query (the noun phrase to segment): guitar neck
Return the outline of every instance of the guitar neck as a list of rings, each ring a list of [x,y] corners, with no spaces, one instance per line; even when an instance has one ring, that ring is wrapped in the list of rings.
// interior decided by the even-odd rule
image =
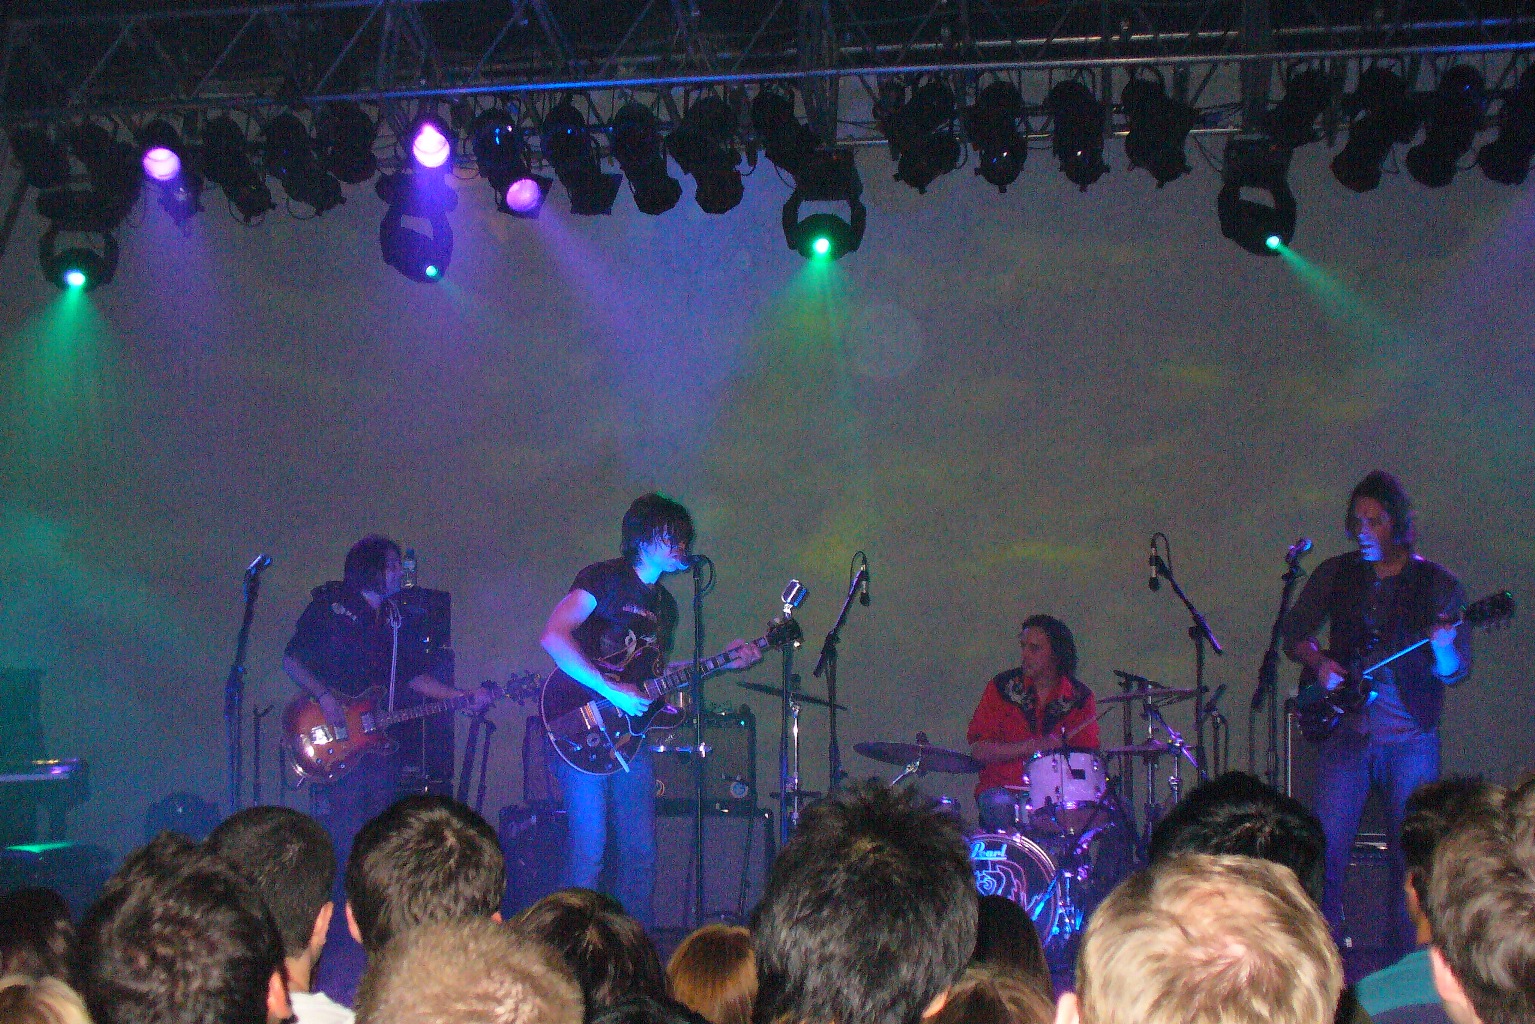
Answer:
[[[665,695],[682,688],[693,681],[693,666],[689,664],[673,671],[646,681],[641,688],[647,698],[653,701]],[[733,659],[732,653],[726,652],[704,660],[698,666],[703,676],[706,677],[721,670],[730,664]],[[762,637],[752,642],[760,650],[765,650],[769,644],[767,637]]]
[[[375,712],[373,716],[373,725],[374,731],[382,730],[395,725],[448,711],[455,711],[469,705],[474,699],[473,693],[389,712]]]

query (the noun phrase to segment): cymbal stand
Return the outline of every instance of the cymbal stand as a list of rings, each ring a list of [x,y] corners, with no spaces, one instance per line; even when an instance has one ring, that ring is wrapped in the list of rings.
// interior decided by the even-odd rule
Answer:
[[[797,640],[782,647],[782,694],[779,763],[779,835],[780,845],[786,844],[798,825],[801,807],[799,737],[800,703],[793,699],[800,680],[793,670],[793,651],[800,644]],[[808,591],[798,579],[791,579],[781,594],[782,621],[792,618],[794,610],[807,597]]]
[[[1151,701],[1147,699],[1143,713],[1149,721],[1154,721],[1166,732],[1168,745],[1190,762],[1201,777],[1200,764],[1180,733],[1171,727],[1159,710]],[[1175,755],[1173,775],[1168,779],[1171,797],[1171,804],[1175,806],[1179,802],[1181,791],[1181,763]]]
[[[928,738],[925,732],[918,732],[917,737],[917,742],[919,749],[919,756],[913,761],[905,765],[902,771],[890,781],[889,786],[893,788],[909,777],[914,775],[920,778],[925,774],[922,764],[924,756],[920,751],[928,745]]]

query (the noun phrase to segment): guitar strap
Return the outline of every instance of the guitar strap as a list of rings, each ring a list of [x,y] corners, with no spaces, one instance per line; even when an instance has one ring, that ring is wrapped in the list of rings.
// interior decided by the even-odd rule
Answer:
[[[402,622],[400,611],[394,600],[386,601],[388,609],[388,622],[392,632],[391,666],[389,682],[387,711],[392,713],[395,709],[399,646],[399,633]]]

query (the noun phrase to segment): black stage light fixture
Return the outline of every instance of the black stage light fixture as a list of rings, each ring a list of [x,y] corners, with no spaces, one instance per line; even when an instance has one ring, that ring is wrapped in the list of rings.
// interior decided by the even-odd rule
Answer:
[[[98,246],[72,245],[59,249],[60,229],[57,225],[51,225],[39,240],[39,258],[45,277],[59,289],[78,289],[86,291],[110,282],[118,265],[119,247],[111,231],[96,233],[101,240]]]
[[[498,107],[478,114],[470,126],[470,142],[479,174],[489,182],[496,197],[496,206],[499,211],[519,218],[532,219],[537,217],[552,182],[551,178],[533,174],[530,168],[526,142],[522,130],[508,112]]]
[[[1083,191],[1110,170],[1103,160],[1103,142],[1107,121],[1107,113],[1103,105],[1081,81],[1067,80],[1053,86],[1046,98],[1046,106],[1052,118],[1052,151],[1059,161],[1061,172]]]
[[[1293,148],[1265,137],[1240,137],[1231,140],[1226,147],[1223,186],[1218,196],[1217,207],[1222,234],[1250,252],[1261,255],[1274,254],[1293,240],[1297,216],[1296,202],[1286,180]],[[1268,193],[1270,201],[1265,204],[1243,195],[1244,190]]]
[[[1317,140],[1315,123],[1331,102],[1333,91],[1329,80],[1321,69],[1309,68],[1287,78],[1284,97],[1269,110],[1263,120],[1265,135],[1279,145],[1293,149]]]
[[[51,130],[42,126],[23,125],[9,130],[8,135],[13,155],[21,167],[26,184],[41,191],[67,184],[71,174],[67,149]]]
[[[266,171],[277,179],[290,199],[308,205],[319,215],[345,202],[338,179],[322,167],[309,131],[294,113],[286,112],[264,125]]]
[[[820,149],[802,173],[794,190],[782,209],[782,223],[787,245],[806,258],[819,257],[835,260],[858,249],[865,234],[867,211],[861,200],[862,185],[851,148]],[[801,219],[801,205],[806,202],[846,202],[849,209],[848,220],[828,212],[818,212]]]
[[[774,88],[764,88],[752,101],[750,111],[753,128],[761,140],[765,154],[773,164],[797,180],[820,147],[820,140],[813,129],[797,118],[793,99]]]
[[[978,155],[978,165],[974,173],[995,186],[1001,194],[1019,177],[1027,157],[1027,140],[1018,127],[1025,111],[1021,93],[1016,85],[1007,80],[996,80],[981,89],[974,103],[963,112],[964,128]]]
[[[736,207],[744,197],[744,187],[738,167],[741,157],[736,141],[737,117],[723,98],[711,95],[701,97],[690,106],[679,125],[667,139],[666,148],[684,172],[695,179],[695,200],[701,209],[710,214],[723,214]]]
[[[1185,152],[1187,136],[1196,123],[1197,113],[1191,105],[1167,97],[1162,81],[1144,77],[1133,77],[1123,88],[1120,99],[1125,111],[1128,130],[1124,145],[1131,168],[1143,168],[1153,176],[1159,188],[1191,171]]]
[[[657,216],[674,208],[680,199],[682,192],[681,184],[668,174],[666,158],[658,120],[653,112],[639,103],[629,102],[617,111],[611,124],[613,152],[629,184],[638,209],[649,216]]]
[[[1484,80],[1480,72],[1468,65],[1456,64],[1446,71],[1434,92],[1426,99],[1424,140],[1406,152],[1404,163],[1413,178],[1428,187],[1445,187],[1453,179],[1459,160],[1468,153],[1482,124],[1488,100]]]
[[[447,167],[439,165],[435,168],[409,164],[396,173],[381,175],[375,182],[375,191],[388,207],[379,228],[380,251],[385,263],[415,282],[435,283],[444,276],[450,263],[453,249],[453,233],[446,215],[456,209],[458,196],[447,182]],[[406,216],[425,224],[431,233],[423,232],[405,221]]]
[[[205,123],[203,133],[203,165],[206,176],[221,187],[229,203],[244,223],[252,223],[274,208],[273,198],[264,178],[251,159],[251,147],[244,133],[229,115],[216,115]]]
[[[174,126],[162,118],[157,118],[145,125],[138,135],[145,174],[156,184],[159,195],[158,203],[179,227],[203,209],[200,199],[203,187],[202,177],[191,167],[192,153]]]
[[[952,127],[957,111],[954,90],[944,81],[932,78],[914,90],[910,98],[887,112],[880,118],[880,124],[888,142],[891,155],[897,162],[895,179],[906,183],[921,193],[938,177],[953,171],[958,165],[961,155],[960,145]]]
[[[1535,70],[1527,68],[1521,76],[1516,88],[1503,99],[1497,137],[1478,151],[1477,162],[1488,179],[1501,184],[1516,185],[1525,182],[1535,150]]]
[[[584,216],[610,214],[621,183],[621,176],[601,171],[595,143],[584,117],[568,99],[553,107],[542,124],[543,149],[570,198],[571,213]]]
[[[1350,124],[1347,142],[1330,163],[1334,177],[1347,188],[1360,193],[1372,190],[1380,184],[1383,163],[1394,145],[1409,143],[1418,129],[1418,115],[1406,83],[1401,75],[1381,67],[1373,67],[1362,71],[1351,102],[1363,112]]]
[[[379,127],[356,102],[342,102],[323,107],[315,114],[316,140],[321,157],[321,168],[345,184],[358,184],[368,181],[378,172],[378,161],[373,149]]]
[[[43,211],[44,200],[57,199],[72,211],[61,217],[45,212],[52,220],[72,222],[79,226],[66,226],[66,230],[82,230],[104,232],[115,230],[137,201],[144,177],[139,157],[133,146],[116,138],[113,132],[92,120],[76,127],[70,134],[70,147],[75,156],[88,170],[88,186],[82,190],[67,189],[60,193],[39,197],[38,210]]]

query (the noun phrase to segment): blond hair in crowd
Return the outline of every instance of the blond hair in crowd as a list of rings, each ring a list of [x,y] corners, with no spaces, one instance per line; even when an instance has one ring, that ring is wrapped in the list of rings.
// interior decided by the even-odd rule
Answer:
[[[705,924],[685,938],[673,954],[666,968],[674,999],[714,1024],[749,1024],[757,989],[757,976],[750,931],[740,925]]]
[[[584,1006],[577,983],[554,949],[499,922],[482,918],[466,918],[422,924],[393,938],[369,965],[360,982],[356,1004],[356,1021],[360,1024],[581,1024]]]
[[[1325,920],[1290,868],[1245,856],[1189,854],[1159,862],[1129,877],[1099,906],[1086,931],[1077,969],[1076,992],[1061,997],[1057,1018],[1059,1024],[1192,1024],[1331,1024],[1343,986],[1343,968]]]
[[[0,978],[0,1024],[91,1024],[91,1018],[81,997],[63,981],[52,977],[37,978],[26,975],[12,974]]]

